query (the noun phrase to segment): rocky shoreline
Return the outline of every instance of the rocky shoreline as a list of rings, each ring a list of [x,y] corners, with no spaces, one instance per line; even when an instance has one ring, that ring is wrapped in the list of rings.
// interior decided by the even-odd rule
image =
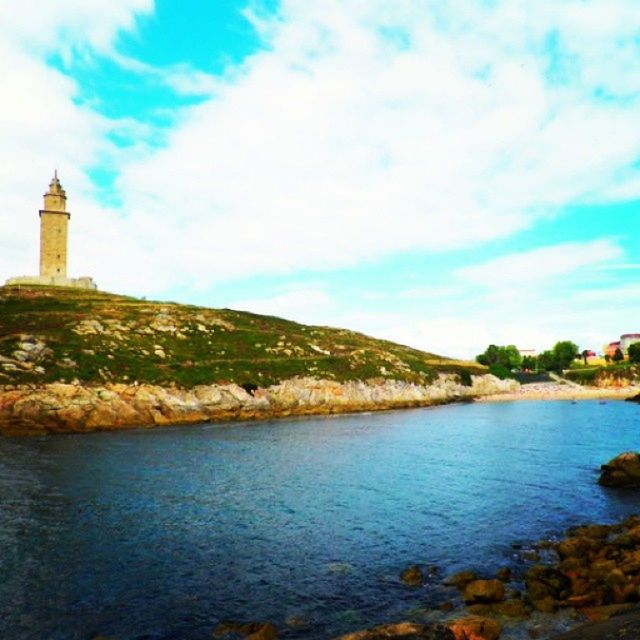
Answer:
[[[640,637],[640,515],[631,515],[620,523],[584,524],[569,528],[561,539],[543,539],[526,549],[517,544],[519,560],[513,566],[504,566],[493,575],[467,570],[441,578],[437,566],[411,565],[398,573],[398,582],[408,589],[437,588],[441,601],[435,601],[428,607],[408,612],[407,619],[347,633],[335,640],[379,640],[396,638],[407,640],[497,640],[536,638],[540,640],[615,640]],[[640,452],[624,452],[602,466],[599,484],[609,487],[638,487],[640,482]],[[256,622],[252,623],[222,622],[214,631],[214,638],[258,640],[277,640],[278,629],[272,623]]]
[[[0,433],[7,435],[31,435],[49,433],[77,432],[236,420],[248,420],[300,415],[319,415],[428,406],[472,399],[514,391],[518,385],[513,380],[502,381],[491,375],[472,376],[470,385],[462,384],[458,375],[441,373],[430,385],[421,385],[394,380],[382,379],[339,383],[334,381],[311,378],[294,378],[266,388],[248,389],[235,384],[221,385],[203,385],[188,389],[140,384],[106,384],[98,386],[59,383],[0,387]]]
[[[511,638],[529,638],[543,640],[609,640],[640,638],[640,516],[634,515],[617,524],[589,524],[572,527],[560,540],[542,540],[525,552],[528,562],[517,571],[504,567],[493,576],[480,577],[473,571],[463,571],[439,580],[443,590],[449,589],[450,598],[434,608],[411,612],[407,619],[347,633],[334,640],[377,640],[399,638],[406,640],[496,640]],[[214,638],[258,640],[276,640],[279,631],[271,622],[222,622],[214,630]],[[398,580],[409,589],[417,589],[434,582],[434,568],[413,565],[399,573]]]

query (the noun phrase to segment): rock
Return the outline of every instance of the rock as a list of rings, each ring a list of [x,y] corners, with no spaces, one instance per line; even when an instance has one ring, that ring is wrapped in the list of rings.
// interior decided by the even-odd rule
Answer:
[[[455,640],[497,640],[501,634],[502,628],[501,624],[495,619],[478,616],[470,616],[453,621],[449,626],[454,635]]]
[[[304,614],[293,614],[286,617],[285,624],[289,627],[295,629],[302,629],[308,627],[312,624],[312,619],[308,616]]]
[[[624,587],[627,582],[626,578],[624,574],[621,570],[616,568],[606,575],[604,579],[605,584],[610,587],[614,588],[619,587]]]
[[[582,525],[571,529],[567,532],[569,536],[584,537],[600,540],[606,539],[613,528],[608,525],[588,524],[590,525]]]
[[[614,616],[609,619],[602,622],[592,623],[580,626],[573,630],[556,637],[554,640],[634,640],[640,637],[640,614],[637,610],[632,612]]]
[[[246,637],[246,640],[278,640],[278,635],[276,627],[271,623],[266,623],[262,625],[257,630]]]
[[[632,610],[636,605],[629,603],[625,603],[623,604],[618,604],[599,606],[598,607],[584,608],[581,611],[591,622],[599,622]]]
[[[419,624],[411,622],[400,622],[402,623],[383,625],[377,626],[369,630],[358,631],[341,636],[335,640],[383,640],[397,638],[401,638],[405,640],[456,640],[454,634],[448,627],[438,624]]]
[[[477,575],[471,571],[462,571],[448,577],[444,580],[443,584],[447,586],[453,586],[459,589],[459,590],[463,590],[469,583],[477,579]]]
[[[640,403],[640,393],[637,394],[628,398],[626,398],[626,401]]]
[[[98,370],[104,381],[103,389],[118,389],[111,401],[96,398],[96,387],[81,387],[57,383],[0,393],[0,433],[83,431],[99,429],[203,422],[213,420],[224,420],[376,410],[414,406],[425,406],[478,395],[478,389],[459,384],[457,374],[439,374],[430,384],[422,385],[390,379],[341,382],[306,377],[289,379],[250,394],[236,384],[201,385],[190,389],[168,388],[146,384],[119,385],[110,383],[113,374],[105,368]],[[482,381],[483,393],[507,391],[502,382],[492,376],[474,376],[474,382]],[[74,404],[63,389],[70,386],[86,410],[66,412],[66,417],[58,412],[69,404]],[[173,356],[159,344],[153,344],[154,357],[167,360]],[[21,370],[25,365],[17,361],[5,362],[0,360],[2,370]],[[96,413],[111,421],[89,420]]]
[[[505,586],[500,580],[494,579],[492,580],[476,580],[471,582],[465,587],[463,595],[465,603],[470,604],[499,602],[503,600],[505,595]]]
[[[606,464],[601,465],[601,473],[598,482],[600,485],[610,487],[636,487],[640,486],[640,454],[633,452],[625,452],[615,457]]]
[[[556,545],[556,550],[560,558],[563,559],[569,557],[583,558],[583,557],[598,546],[597,542],[591,538],[583,536],[579,537],[568,537]]]
[[[544,613],[553,613],[558,609],[558,604],[556,600],[549,596],[539,599],[532,600],[532,604],[535,610]]]
[[[421,570],[418,565],[413,565],[401,572],[400,577],[401,581],[405,584],[409,586],[421,586],[423,583],[423,574]]]
[[[476,616],[489,617],[493,612],[493,608],[491,604],[483,604],[479,603],[467,606],[467,610],[469,614]]]
[[[525,577],[525,581],[529,598],[533,601],[543,600],[549,597],[555,600],[564,599],[570,595],[571,581],[566,575],[559,570],[553,567],[542,565],[535,565],[530,568]]]
[[[229,636],[238,635],[245,636],[246,640],[277,640],[278,636],[276,627],[270,622],[252,622],[244,623],[233,621],[226,621],[217,625],[213,632],[214,638],[223,638]]]
[[[510,582],[512,577],[511,570],[509,567],[501,567],[496,574],[496,578],[502,581],[503,582]]]
[[[509,618],[521,619],[528,618],[530,614],[530,610],[521,599],[512,599],[492,605],[492,609],[497,614]]]

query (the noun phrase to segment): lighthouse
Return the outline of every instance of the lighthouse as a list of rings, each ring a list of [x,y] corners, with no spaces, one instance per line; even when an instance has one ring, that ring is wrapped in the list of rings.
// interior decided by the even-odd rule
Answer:
[[[59,180],[56,169],[48,190],[44,195],[44,208],[39,211],[40,219],[40,277],[45,279],[52,278],[58,278],[67,279],[67,259],[68,225],[70,218],[70,213],[66,211],[66,193]]]
[[[40,222],[40,261],[39,276],[20,276],[8,279],[6,285],[41,285],[59,287],[69,287],[94,290],[98,288],[91,277],[67,278],[68,234],[70,215],[66,208],[67,195],[61,184],[56,170],[47,191],[44,195],[44,207],[39,210]]]

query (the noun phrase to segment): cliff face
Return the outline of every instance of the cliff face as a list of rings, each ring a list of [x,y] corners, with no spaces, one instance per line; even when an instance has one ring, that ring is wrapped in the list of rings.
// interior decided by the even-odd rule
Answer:
[[[108,384],[94,387],[55,383],[34,387],[6,387],[0,391],[0,434],[15,435],[61,432],[81,432],[97,430],[240,419],[255,419],[291,415],[306,415],[425,406],[512,391],[519,385],[511,380],[502,381],[490,375],[472,376],[472,386],[461,385],[457,374],[439,374],[431,384],[423,385],[394,380],[377,380],[340,382],[310,378],[294,378],[250,393],[236,384],[202,385],[187,389],[147,385]]]

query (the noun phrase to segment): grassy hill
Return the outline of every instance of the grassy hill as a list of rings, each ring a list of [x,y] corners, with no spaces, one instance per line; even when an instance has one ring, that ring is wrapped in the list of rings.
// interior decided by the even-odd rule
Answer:
[[[189,388],[195,385],[233,382],[243,385],[267,386],[295,376],[311,376],[341,381],[358,379],[389,378],[427,384],[439,371],[456,373],[466,380],[469,373],[483,373],[487,370],[476,363],[457,361],[346,330],[300,324],[279,318],[225,309],[211,309],[165,302],[154,302],[101,292],[47,287],[1,287],[0,292],[0,384],[16,384],[78,381],[85,384],[112,382],[140,382]]]

